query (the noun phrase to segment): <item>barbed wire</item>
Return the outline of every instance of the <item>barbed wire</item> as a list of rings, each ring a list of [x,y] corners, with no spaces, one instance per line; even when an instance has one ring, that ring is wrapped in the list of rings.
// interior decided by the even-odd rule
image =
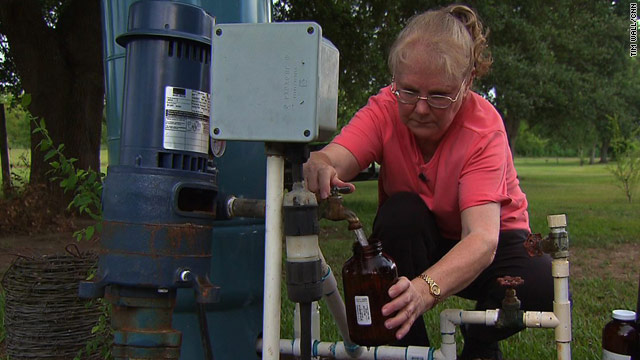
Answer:
[[[85,280],[97,261],[97,255],[88,252],[82,253],[74,246],[66,248],[68,254],[56,255],[47,255],[36,258],[18,257],[4,275],[2,281],[5,297],[5,307],[6,353],[12,360],[45,359],[72,359],[85,347],[87,342],[102,334],[92,334],[92,329],[97,323],[101,310],[98,303],[78,298],[78,285],[80,281]],[[100,353],[82,357],[89,360],[100,359]]]

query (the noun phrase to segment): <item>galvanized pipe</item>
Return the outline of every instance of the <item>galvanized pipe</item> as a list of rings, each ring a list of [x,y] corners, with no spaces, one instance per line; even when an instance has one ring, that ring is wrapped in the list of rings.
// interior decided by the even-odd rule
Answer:
[[[283,233],[282,224],[283,218],[282,213],[284,186],[284,156],[277,146],[267,146],[267,162],[265,220],[265,258],[263,312],[263,337],[265,346],[262,352],[262,359],[279,360],[281,288],[282,264],[282,239]]]

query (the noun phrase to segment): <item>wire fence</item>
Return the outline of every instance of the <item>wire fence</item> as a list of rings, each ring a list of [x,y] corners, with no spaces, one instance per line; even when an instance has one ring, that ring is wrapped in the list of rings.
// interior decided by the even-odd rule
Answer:
[[[2,279],[5,296],[5,305],[6,355],[13,360],[46,359],[73,359],[86,346],[87,342],[102,334],[92,334],[92,329],[97,323],[102,310],[97,302],[78,298],[78,286],[80,281],[85,280],[97,263],[97,255],[93,253],[82,253],[74,246],[67,246],[67,254],[42,256],[37,258],[17,257]],[[100,359],[100,353],[81,357],[88,360]]]

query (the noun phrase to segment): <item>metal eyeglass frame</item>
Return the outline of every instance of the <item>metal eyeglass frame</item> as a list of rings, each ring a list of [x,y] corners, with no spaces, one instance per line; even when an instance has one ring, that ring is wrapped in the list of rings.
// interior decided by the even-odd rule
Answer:
[[[421,96],[414,92],[406,90],[401,90],[397,89],[395,79],[392,80],[393,83],[392,88],[392,93],[396,95],[396,97],[400,103],[404,104],[413,105],[417,104],[419,100],[425,100],[429,105],[431,107],[439,109],[444,109],[449,107],[457,101],[466,82],[466,77],[463,81],[455,98],[452,98],[448,96],[442,95]],[[435,98],[436,99],[445,99],[449,101],[448,105],[444,106],[435,105],[429,101]],[[404,94],[409,95],[415,97],[415,101],[407,101],[400,98],[400,91]]]

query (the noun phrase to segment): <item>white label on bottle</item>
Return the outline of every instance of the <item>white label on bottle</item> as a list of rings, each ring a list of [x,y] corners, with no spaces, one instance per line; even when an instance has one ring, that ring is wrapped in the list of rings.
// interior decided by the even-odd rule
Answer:
[[[372,323],[371,317],[371,313],[368,296],[355,296],[355,307],[357,323],[359,325],[371,325]]]
[[[602,360],[631,360],[631,356],[629,355],[623,355],[614,353],[609,351],[605,349],[603,349],[603,353]]]
[[[200,91],[183,88],[167,86],[165,90],[164,138],[163,145],[165,149],[197,152],[207,154],[209,149],[209,122],[210,94]]]

